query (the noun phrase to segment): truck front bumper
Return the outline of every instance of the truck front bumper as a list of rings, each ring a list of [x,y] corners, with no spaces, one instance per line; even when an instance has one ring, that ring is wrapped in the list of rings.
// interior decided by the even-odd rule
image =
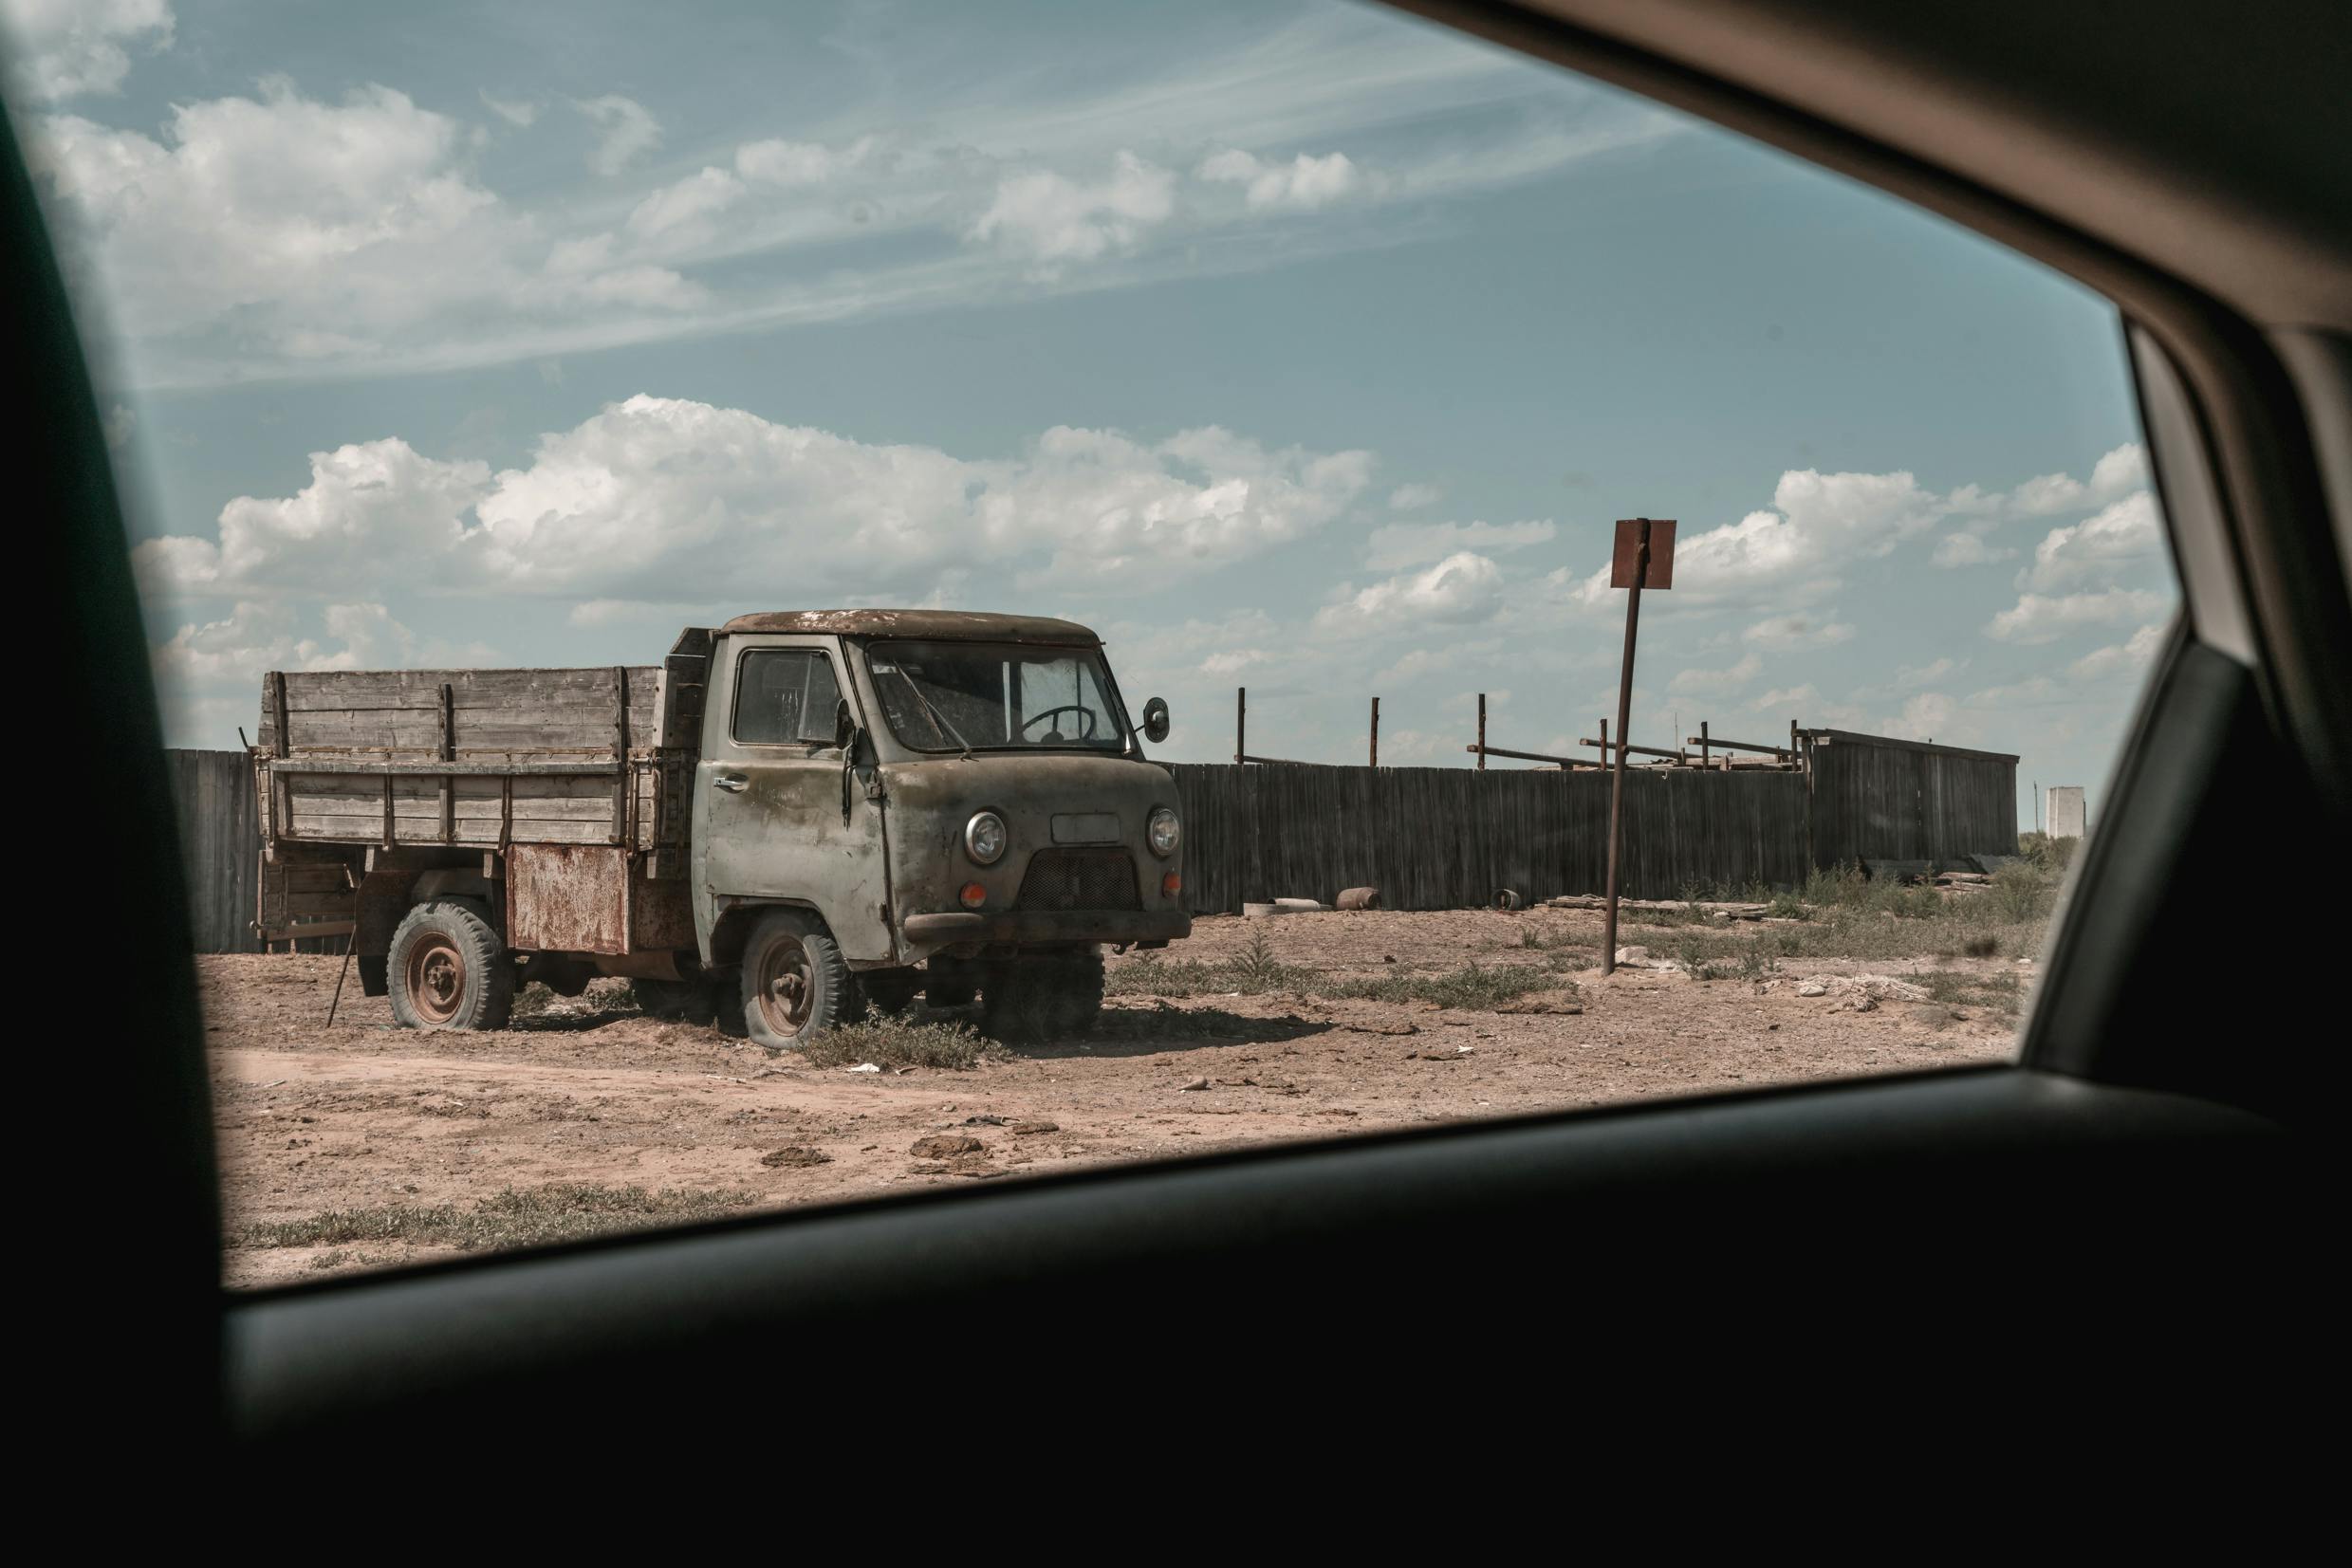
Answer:
[[[962,947],[1083,942],[1118,944],[1178,939],[1190,935],[1192,921],[1185,912],[987,911],[917,913],[903,918],[905,943],[921,953]]]

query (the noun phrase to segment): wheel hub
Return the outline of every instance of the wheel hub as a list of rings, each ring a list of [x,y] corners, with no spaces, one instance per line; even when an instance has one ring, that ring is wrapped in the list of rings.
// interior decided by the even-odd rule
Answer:
[[[797,1034],[809,1019],[814,996],[814,974],[806,950],[797,939],[786,937],[773,942],[762,956],[759,996],[770,1027],[780,1034]]]
[[[411,950],[406,968],[409,995],[419,1016],[433,1024],[447,1024],[455,1018],[462,1008],[466,988],[464,958],[448,939],[437,937],[420,943]]]

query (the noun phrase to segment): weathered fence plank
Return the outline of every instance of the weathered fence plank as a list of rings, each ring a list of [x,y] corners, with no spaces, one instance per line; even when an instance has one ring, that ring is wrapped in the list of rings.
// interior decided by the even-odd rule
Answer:
[[[256,915],[259,835],[258,805],[250,762],[243,751],[166,750],[165,761],[175,800],[194,947],[200,952],[241,952],[261,950],[250,926]]]

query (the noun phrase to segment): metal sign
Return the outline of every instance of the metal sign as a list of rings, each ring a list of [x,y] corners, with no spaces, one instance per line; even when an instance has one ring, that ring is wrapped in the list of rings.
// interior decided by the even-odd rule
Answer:
[[[1617,521],[1611,580],[1612,588],[1629,589],[1637,586],[1636,578],[1643,533],[1646,527],[1650,548],[1648,569],[1638,586],[1660,591],[1672,587],[1676,520],[1629,519]]]

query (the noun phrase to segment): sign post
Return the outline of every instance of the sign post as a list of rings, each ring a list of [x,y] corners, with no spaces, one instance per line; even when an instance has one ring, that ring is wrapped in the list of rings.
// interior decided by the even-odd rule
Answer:
[[[1611,790],[1606,863],[1606,899],[1602,974],[1613,974],[1616,966],[1621,834],[1621,818],[1639,600],[1644,586],[1664,590],[1671,587],[1675,521],[1639,518],[1616,523],[1611,586],[1629,590]],[[1608,762],[1606,730],[1603,730],[1603,761]]]

